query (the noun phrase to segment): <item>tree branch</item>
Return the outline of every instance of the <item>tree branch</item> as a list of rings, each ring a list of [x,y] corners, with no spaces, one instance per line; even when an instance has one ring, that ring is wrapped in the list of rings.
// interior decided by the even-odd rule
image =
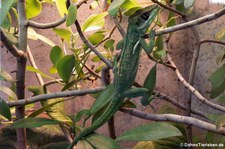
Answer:
[[[15,57],[24,57],[25,59],[26,55],[23,51],[22,51],[18,49],[17,48],[17,47],[12,44],[7,38],[1,28],[0,29],[0,38],[2,42],[7,49],[7,51],[8,49],[10,53]]]
[[[30,20],[29,19],[27,24],[28,26],[40,29],[47,29],[56,27],[62,24],[66,21],[67,16],[65,14],[64,17],[60,19],[55,22],[49,23],[38,23],[34,21]]]
[[[157,0],[152,0],[153,3],[155,3],[164,8],[177,14],[183,17],[187,16],[186,15],[185,13],[184,15],[184,13],[177,10],[173,8],[166,5],[165,5]]]
[[[19,49],[23,51],[25,54],[27,51],[27,28],[26,24],[27,20],[26,14],[25,3],[27,1],[22,0],[18,0],[17,7],[18,13],[19,31],[18,45]],[[16,81],[16,94],[19,100],[17,101],[19,101],[25,97],[25,79],[26,63],[27,59],[24,57],[17,57],[17,66]],[[25,130],[24,128],[18,128],[17,130],[16,128],[17,136],[17,145],[19,149],[27,149],[26,131]],[[16,109],[16,119],[20,119],[24,118],[25,112],[25,107],[23,106],[17,106]]]
[[[211,102],[200,93],[191,85],[184,79],[179,70],[176,66],[172,59],[170,55],[168,53],[168,59],[172,66],[176,68],[175,71],[178,77],[178,78],[184,86],[192,92],[192,94],[194,94],[197,98],[198,99],[203,103],[204,103],[209,106],[215,109],[219,110],[223,112],[225,112],[225,107],[221,106]]]
[[[83,96],[87,94],[91,94],[103,91],[104,87],[98,87],[100,88],[89,89],[79,90],[67,91],[61,92],[57,92],[45,94],[40,95],[32,97],[26,99],[22,99],[18,101],[10,102],[7,103],[9,107],[22,106],[33,103],[46,100],[49,99],[57,98],[62,97],[79,96]]]
[[[148,120],[161,121],[168,121],[182,123],[187,124],[203,129],[207,131],[210,131],[221,135],[225,135],[225,128],[217,129],[216,126],[207,122],[202,121],[196,118],[189,117],[185,116],[183,116],[172,114],[155,114],[145,113],[141,111],[132,109],[124,108],[123,108],[119,110],[125,113],[129,114],[136,117]]]
[[[225,13],[225,8],[224,8],[219,11],[212,14],[208,15],[202,17],[188,22],[177,25],[163,29],[156,30],[156,36],[157,36],[173,32],[183,29],[184,29],[197,25],[210,21],[214,20],[224,15]]]

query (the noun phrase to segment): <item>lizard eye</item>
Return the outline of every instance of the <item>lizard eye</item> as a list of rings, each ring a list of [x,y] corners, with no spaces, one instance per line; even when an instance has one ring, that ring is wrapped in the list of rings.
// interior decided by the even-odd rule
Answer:
[[[144,12],[146,13],[143,13],[140,17],[141,20],[146,21],[149,17],[150,14],[148,12]]]

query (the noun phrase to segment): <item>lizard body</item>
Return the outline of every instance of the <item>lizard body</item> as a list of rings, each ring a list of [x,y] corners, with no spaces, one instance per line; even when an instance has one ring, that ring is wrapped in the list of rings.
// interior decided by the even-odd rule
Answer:
[[[123,100],[127,97],[126,94],[128,90],[130,90],[135,80],[136,75],[137,73],[140,54],[142,47],[140,40],[144,35],[147,31],[150,25],[154,20],[156,16],[159,9],[156,5],[148,7],[136,12],[135,14],[129,17],[129,22],[126,36],[123,45],[121,58],[119,63],[118,66],[115,71],[115,75],[113,85],[114,91],[110,98],[111,98],[111,101],[108,107],[100,117],[89,127],[85,129],[76,137],[75,138],[68,148],[72,149],[73,147],[78,141],[91,133],[107,122],[116,112],[122,105],[123,104]]]

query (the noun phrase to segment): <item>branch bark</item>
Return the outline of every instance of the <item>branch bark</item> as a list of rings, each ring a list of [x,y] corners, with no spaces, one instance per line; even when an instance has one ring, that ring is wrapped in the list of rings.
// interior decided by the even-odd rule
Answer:
[[[156,30],[155,35],[156,33],[156,37],[157,36],[173,32],[183,29],[184,29],[197,25],[210,21],[214,20],[224,15],[225,13],[225,8],[224,8],[219,11],[212,14],[207,15],[197,19],[184,23],[174,26],[163,29]]]
[[[79,90],[67,91],[61,92],[57,92],[45,94],[40,95],[32,97],[26,99],[22,99],[18,101],[12,102],[8,102],[9,107],[19,106],[23,106],[28,104],[37,102],[42,101],[49,99],[62,97],[79,96],[83,96],[87,94],[91,94],[99,92],[104,90],[104,87],[98,87],[100,88],[89,89]]]
[[[17,8],[18,12],[19,20],[19,40],[18,38],[19,44],[19,49],[23,51],[25,54],[27,51],[27,30],[26,21],[27,23],[25,4],[26,0],[18,0]],[[25,98],[25,77],[26,63],[27,59],[24,57],[18,57],[17,60],[17,69],[16,78],[17,82],[16,83],[16,94],[19,100],[18,101]],[[26,134],[25,129],[23,128],[18,128],[17,130],[16,128],[17,134],[17,140],[18,148],[21,149],[27,149]],[[25,107],[23,106],[17,106],[16,109],[16,119],[20,119],[24,118],[25,111]]]
[[[155,114],[145,113],[141,111],[132,109],[125,108],[121,108],[120,111],[131,115],[140,118],[148,120],[159,121],[165,121],[176,122],[180,123],[187,124],[209,131],[216,133],[216,134],[225,135],[225,128],[217,129],[216,126],[207,122],[199,120],[200,119],[190,117],[177,115],[173,114]]]

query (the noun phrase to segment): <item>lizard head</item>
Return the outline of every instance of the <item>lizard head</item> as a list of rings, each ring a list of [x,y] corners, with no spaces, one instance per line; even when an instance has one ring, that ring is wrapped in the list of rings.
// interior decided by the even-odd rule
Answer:
[[[153,5],[146,7],[142,9],[137,10],[134,14],[129,17],[129,23],[131,23],[137,25],[138,29],[140,32],[141,33],[145,33],[150,25],[154,20],[157,15],[157,13],[159,9],[160,8],[156,5]]]

